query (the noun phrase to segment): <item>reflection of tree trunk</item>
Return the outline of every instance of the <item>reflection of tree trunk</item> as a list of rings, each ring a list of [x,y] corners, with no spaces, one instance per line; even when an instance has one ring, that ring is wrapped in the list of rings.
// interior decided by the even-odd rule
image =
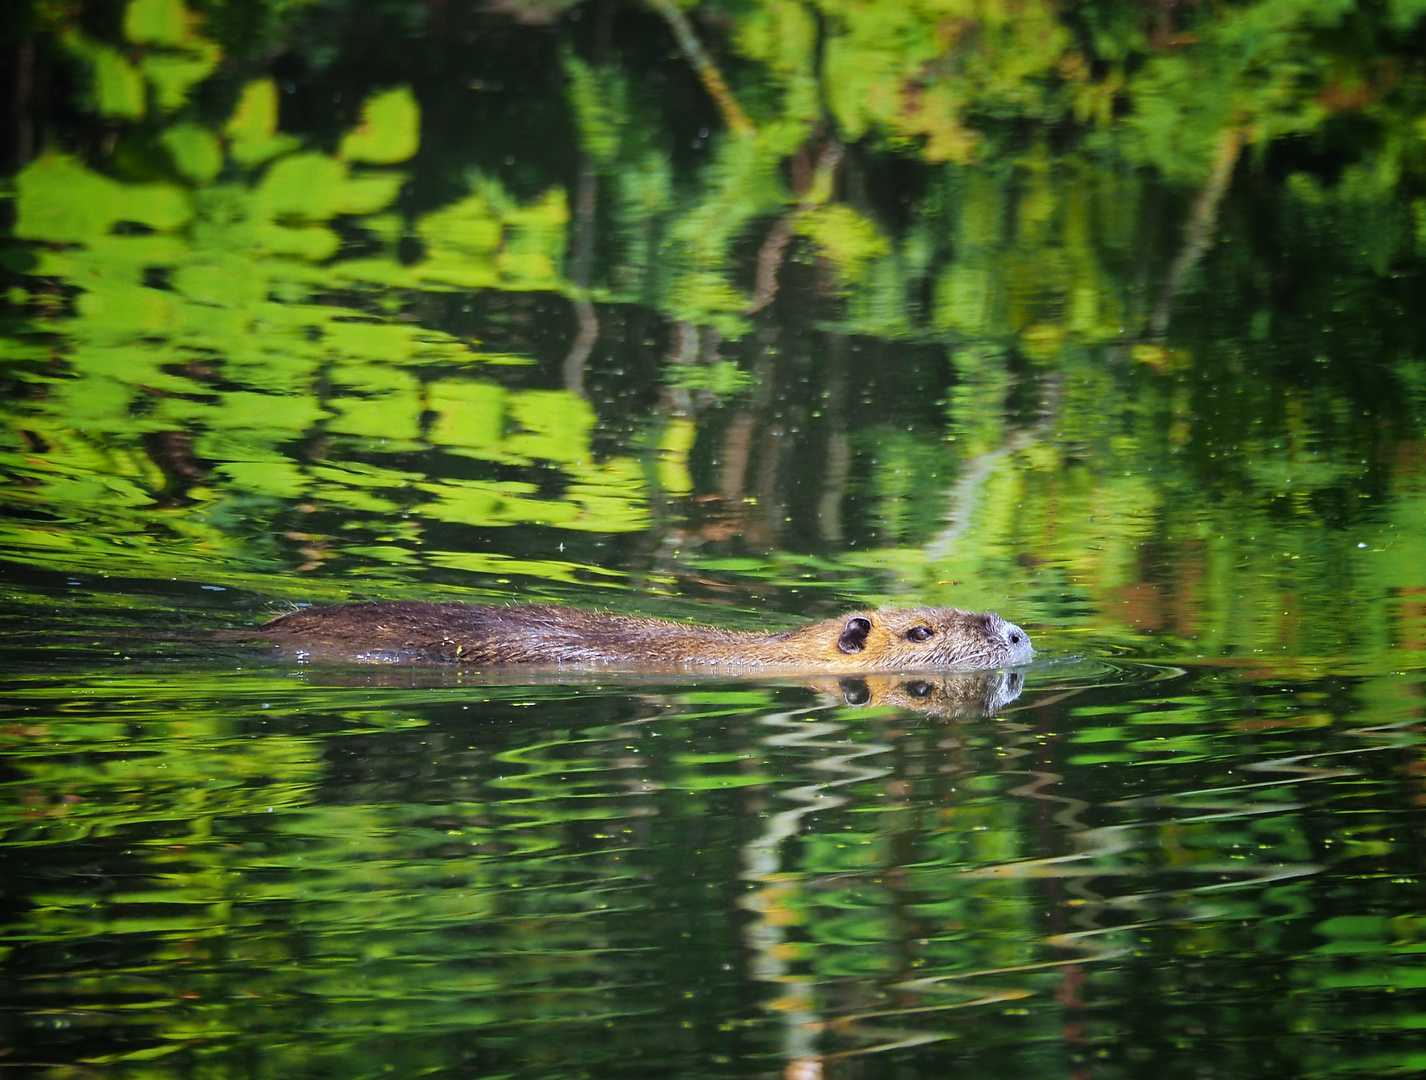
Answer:
[[[719,495],[727,506],[735,506],[742,503],[748,465],[751,455],[751,443],[756,419],[751,411],[743,410],[736,415],[725,433],[719,479]]]
[[[828,431],[826,461],[817,513],[822,539],[830,545],[840,545],[844,538],[841,512],[851,461],[850,439],[847,431],[845,402],[847,389],[846,338],[840,334],[830,334],[827,340],[826,367],[826,402],[824,414]]]
[[[593,159],[587,154],[582,155],[576,197],[576,228],[570,277],[578,296],[573,302],[578,325],[578,333],[563,363],[563,383],[570,392],[585,396],[584,367],[598,336],[599,324],[593,305],[588,296],[591,269],[598,190],[598,177]]]
[[[1195,203],[1192,216],[1185,230],[1184,245],[1170,267],[1150,320],[1150,333],[1158,339],[1165,335],[1171,316],[1173,303],[1187,275],[1199,261],[1213,238],[1218,211],[1242,149],[1245,137],[1244,128],[1232,128],[1221,135],[1210,174]]]
[[[180,430],[166,430],[147,433],[144,437],[144,444],[150,458],[165,476],[164,490],[156,495],[155,505],[164,508],[182,505],[191,501],[188,495],[189,488],[203,482],[208,473],[195,457],[192,436],[189,432]]]
[[[754,292],[749,304],[744,310],[745,315],[760,311],[771,303],[776,294],[778,286],[777,275],[782,263],[786,249],[792,237],[792,218],[785,215],[776,221],[760,248],[757,260],[757,271]]]
[[[581,154],[579,175],[576,189],[575,228],[570,279],[575,288],[577,298],[573,301],[578,327],[577,335],[563,363],[563,380],[567,390],[585,397],[584,375],[586,363],[598,338],[599,324],[594,307],[589,297],[598,195],[597,163],[588,152]],[[596,11],[596,30],[591,60],[596,67],[604,62],[612,29],[613,7],[611,0],[602,0]]]
[[[763,339],[753,374],[755,388],[750,402],[734,416],[725,436],[719,480],[719,494],[726,505],[742,504],[746,493],[747,473],[752,455],[752,442],[759,418],[765,414],[772,397],[773,363],[768,346],[770,341]]]
[[[768,418],[772,421],[765,428],[759,452],[756,492],[756,510],[748,524],[746,535],[751,542],[760,546],[776,546],[782,534],[786,515],[780,492],[781,469],[787,447],[787,438],[783,423],[774,418]]]
[[[682,10],[671,0],[650,0],[651,4],[668,23],[680,48],[693,67],[720,111],[727,126],[740,136],[749,136],[755,133],[754,127],[743,112],[724,81],[719,69],[703,47]]]
[[[14,106],[13,115],[15,129],[14,158],[13,167],[17,171],[30,161],[34,151],[34,137],[32,115],[32,102],[34,87],[35,50],[32,42],[27,40],[17,46],[15,58]]]
[[[672,365],[687,368],[697,363],[699,359],[699,327],[690,321],[680,321],[677,325],[678,340],[667,361]],[[693,411],[693,402],[691,394],[686,386],[668,385],[665,390],[659,411],[679,415],[690,415]]]
[[[586,297],[573,302],[579,329],[573,344],[563,363],[563,378],[566,389],[581,396],[586,396],[584,381],[584,367],[598,336],[599,324],[593,305]]]
[[[772,397],[772,383],[774,376],[774,363],[768,347],[770,343],[766,338],[762,340],[753,374],[755,386],[751,401],[734,416],[724,436],[718,485],[720,498],[727,515],[741,520],[745,513],[748,472],[753,455],[753,445],[759,423],[767,417]],[[752,532],[744,527],[745,534]]]

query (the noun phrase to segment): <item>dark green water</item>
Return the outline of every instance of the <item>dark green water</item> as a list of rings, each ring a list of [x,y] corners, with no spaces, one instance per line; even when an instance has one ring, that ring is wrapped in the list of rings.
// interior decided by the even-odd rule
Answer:
[[[1255,1077],[1417,1074],[1426,1067],[1422,710],[1426,699],[1426,66],[1420,5],[1025,3],[940,8],[896,2],[570,3],[193,4],[91,0],[67,7],[24,1],[0,22],[0,866],[0,1065],[18,1077],[223,1077]],[[644,679],[298,664],[230,635],[293,604],[377,598],[561,602],[745,628],[779,627],[868,605],[937,604],[996,610],[1030,630],[1038,659],[1022,672],[808,680]]]

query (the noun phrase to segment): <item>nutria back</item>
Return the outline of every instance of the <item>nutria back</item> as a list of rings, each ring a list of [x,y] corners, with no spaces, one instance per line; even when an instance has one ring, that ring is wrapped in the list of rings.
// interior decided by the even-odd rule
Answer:
[[[445,661],[492,667],[511,665],[652,672],[705,670],[731,672],[844,672],[1006,668],[1026,664],[1034,657],[1027,633],[997,615],[944,608],[885,609],[859,612],[777,633],[754,633],[551,605],[490,606],[449,603],[377,602],[305,609],[280,616],[253,632],[305,658],[364,662]]]

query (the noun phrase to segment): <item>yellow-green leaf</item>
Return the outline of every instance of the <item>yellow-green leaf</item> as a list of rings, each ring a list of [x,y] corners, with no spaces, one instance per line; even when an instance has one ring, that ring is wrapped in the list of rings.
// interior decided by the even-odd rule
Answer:
[[[230,141],[230,153],[234,161],[246,167],[252,167],[296,147],[297,142],[295,138],[277,133],[278,111],[278,92],[275,84],[270,78],[248,82],[241,92],[237,106],[224,128],[224,134]]]
[[[144,81],[138,70],[116,50],[109,46],[97,45],[92,47],[89,56],[93,66],[96,103],[100,114],[110,117],[128,119],[141,119],[147,110]]]
[[[351,214],[369,214],[384,208],[394,200],[405,179],[405,175],[398,173],[381,173],[356,176],[348,179],[339,194],[338,206],[339,212]]]
[[[409,88],[399,87],[372,96],[364,103],[361,125],[343,138],[339,155],[343,160],[380,164],[390,164],[406,160],[416,153],[419,143],[419,108]]]
[[[342,163],[324,154],[313,152],[305,152],[287,157],[273,164],[264,176],[256,192],[259,206],[272,218],[291,216],[314,221],[326,220],[337,213],[340,197],[346,182],[346,169]]]
[[[216,47],[199,52],[171,53],[150,53],[140,62],[140,70],[153,86],[159,108],[170,112],[180,108],[187,100],[190,89],[209,75],[217,66],[220,57]]]
[[[184,43],[188,38],[193,17],[181,0],[131,0],[125,14],[124,31],[126,38],[133,43],[176,46]]]
[[[172,126],[162,133],[159,140],[169,155],[179,173],[199,184],[205,184],[211,181],[221,169],[223,157],[221,148],[216,137],[208,129],[194,123],[185,123]]]
[[[120,216],[119,209],[124,197],[121,185],[89,169],[68,154],[46,153],[25,167],[16,179],[17,209],[14,234],[21,239],[83,243],[108,233]]]

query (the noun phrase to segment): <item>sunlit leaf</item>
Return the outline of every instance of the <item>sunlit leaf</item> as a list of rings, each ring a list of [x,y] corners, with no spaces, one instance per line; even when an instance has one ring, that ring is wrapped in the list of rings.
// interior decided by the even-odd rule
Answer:
[[[275,218],[290,216],[316,221],[326,220],[337,213],[346,179],[346,169],[342,163],[324,154],[305,152],[286,157],[274,163],[265,173],[255,192],[258,204],[263,211]]]
[[[144,116],[147,108],[145,83],[140,71],[115,49],[106,45],[93,45],[86,50],[93,69],[95,97],[99,112],[105,116],[127,119],[138,119]]]
[[[847,282],[855,282],[865,274],[865,263],[890,253],[890,244],[874,223],[847,205],[839,203],[814,208],[799,215],[795,223],[797,231],[811,238],[818,246],[822,254],[835,266],[840,277]]]
[[[339,154],[343,160],[378,164],[391,164],[406,160],[416,153],[419,143],[420,110],[409,87],[399,87],[371,96],[363,105],[361,124],[343,138]]]
[[[245,84],[233,113],[222,131],[229,140],[229,151],[235,162],[246,167],[253,167],[271,158],[294,149],[298,144],[294,137],[277,133],[278,115],[278,94],[275,82],[270,79],[258,79]]]
[[[329,399],[327,404],[338,413],[327,424],[327,430],[404,443],[417,439],[421,432],[422,402],[414,379],[409,379],[406,391],[395,393],[388,392],[370,398],[340,397]]]
[[[139,67],[144,76],[153,85],[157,102],[161,109],[172,112],[187,102],[190,89],[208,77],[216,68],[221,57],[215,46],[179,54],[150,53],[141,60]]]
[[[548,391],[532,390],[510,395],[508,399],[509,416],[522,430],[511,434],[506,441],[507,448],[517,454],[537,459],[574,463],[586,461],[590,454],[589,439],[595,420],[594,411],[583,397],[565,390]]]
[[[130,0],[125,12],[124,23],[124,34],[128,40],[136,43],[175,46],[183,45],[189,37],[193,16],[189,13],[182,0]]]
[[[207,129],[196,124],[186,123],[175,125],[165,130],[160,137],[160,141],[169,154],[179,172],[189,179],[201,184],[206,184],[216,177],[222,166],[223,158],[222,149],[216,137]]]
[[[400,191],[405,179],[401,174],[384,173],[380,174],[364,174],[348,178],[339,195],[337,208],[341,213],[356,214],[371,214],[389,205]]]
[[[688,470],[689,455],[697,436],[697,427],[691,420],[680,418],[671,421],[659,439],[657,473],[660,487],[668,493],[681,496],[689,494],[693,489],[693,482]]]
[[[270,254],[292,256],[315,262],[327,259],[340,248],[340,237],[332,230],[322,226],[289,227],[282,225],[267,223],[255,230],[254,237],[262,250]]]
[[[430,441],[441,445],[468,448],[504,454],[503,446],[506,426],[507,391],[497,383],[483,380],[439,380],[427,386],[427,407],[436,415],[429,432]]]

